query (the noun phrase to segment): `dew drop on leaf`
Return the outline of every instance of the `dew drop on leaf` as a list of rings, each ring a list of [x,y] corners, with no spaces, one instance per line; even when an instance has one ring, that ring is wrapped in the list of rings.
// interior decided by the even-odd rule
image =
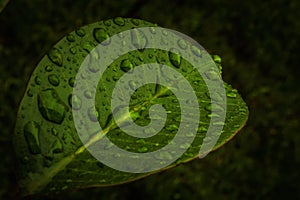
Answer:
[[[125,25],[125,21],[122,17],[118,17],[113,20],[113,21],[116,25],[123,26]]]
[[[48,76],[48,80],[50,84],[54,86],[58,86],[60,82],[58,76],[56,74],[52,74]]]
[[[74,47],[70,47],[70,49],[69,49],[72,54],[76,54],[77,53],[77,49]]]
[[[182,49],[185,50],[187,48],[187,44],[184,40],[180,39],[177,41],[178,46]]]
[[[89,110],[87,111],[88,113],[89,119],[94,122],[97,122],[98,120],[99,114],[97,110],[96,110],[92,107],[87,109]]]
[[[190,147],[192,145],[188,143],[183,143],[185,144],[182,144],[178,147],[182,149],[186,149]]]
[[[91,91],[90,90],[86,90],[84,93],[84,95],[87,99],[91,99],[92,97],[93,96]]]
[[[111,26],[111,20],[106,20],[102,23],[106,26]]]
[[[170,160],[174,157],[168,152],[166,151],[162,151],[158,154],[154,154],[156,155],[154,156],[156,159],[163,160]]]
[[[210,71],[205,72],[205,76],[210,80],[219,80],[220,78],[220,74],[214,70],[210,70]]]
[[[51,72],[53,69],[54,68],[50,65],[46,65],[45,68],[46,73],[47,72]]]
[[[206,126],[200,125],[199,129],[198,127],[198,132],[207,132],[207,130],[208,130]]]
[[[139,139],[135,141],[137,142],[135,143],[141,144],[145,144],[146,143],[144,139]]]
[[[211,111],[212,109],[212,105],[210,103],[208,104],[204,107],[206,109],[204,110]]]
[[[181,61],[181,56],[177,54],[175,49],[172,49],[173,52],[172,53],[170,49],[169,54],[169,58],[171,63],[177,68],[179,68]]]
[[[213,55],[212,57],[215,63],[221,64],[221,57],[217,55]]]
[[[149,29],[152,34],[156,34],[156,32],[155,27],[149,27]]]
[[[93,34],[96,41],[103,44],[104,45],[108,45],[110,42],[110,37],[108,33],[107,33],[105,29],[101,28],[95,28]],[[103,41],[107,40],[106,42],[102,43]]]
[[[138,26],[139,24],[139,20],[137,19],[131,19],[132,24],[135,24],[133,25]]]
[[[55,48],[54,48],[50,50],[48,54],[49,59],[55,64],[59,66],[62,66],[63,62],[63,58],[62,54],[59,49]]]
[[[85,36],[85,34],[86,34],[84,29],[80,28],[79,29],[75,31],[78,36],[81,37]]]
[[[192,52],[195,56],[200,57],[202,56],[201,51],[199,48],[193,45],[192,44],[191,49]]]
[[[87,42],[83,44],[82,47],[87,53],[89,53],[94,49],[96,45],[91,42]]]
[[[28,89],[27,94],[30,98],[31,97],[33,96],[33,93],[31,89]]]
[[[139,148],[138,151],[140,153],[144,153],[148,151],[148,148],[144,146],[144,147]]]
[[[127,72],[131,70],[132,68],[133,70],[133,65],[130,60],[126,59],[122,61],[120,65],[121,70],[124,70],[122,71]]]
[[[129,82],[129,86],[131,89],[135,89],[136,85],[135,81],[131,80]]]
[[[148,42],[146,37],[144,33],[141,31],[136,29],[132,29],[130,30],[131,32],[131,41],[134,47],[139,48],[137,49],[142,49],[146,47],[147,43]]]
[[[69,104],[72,108],[74,110],[79,110],[81,107],[81,103],[82,103],[80,98],[76,95],[74,95],[70,94],[68,100],[69,100]],[[73,100],[74,102],[71,101]]]
[[[57,136],[58,134],[58,132],[56,128],[54,127],[52,127],[51,130],[52,135]]]
[[[220,121],[218,122],[213,122],[213,125],[216,126],[224,126],[226,124],[224,122]]]
[[[237,90],[234,89],[232,90],[227,93],[227,97],[234,98],[238,97],[237,96]]]
[[[36,84],[39,85],[40,85],[42,81],[40,77],[38,76],[36,76],[35,79],[34,79]]]
[[[65,116],[65,110],[66,108],[63,102],[62,101],[59,97],[57,93],[54,89],[49,89],[41,91],[38,95],[38,107],[41,114],[44,118],[52,122],[59,124],[61,124]]]
[[[63,150],[63,146],[60,140],[58,139],[56,139],[52,145],[51,150],[49,150],[53,153],[61,153]]]
[[[71,34],[67,35],[66,39],[70,42],[74,42],[75,41],[75,37]]]
[[[73,77],[71,77],[68,82],[71,87],[74,87],[75,82],[75,78]]]
[[[29,151],[33,154],[38,154],[42,151],[40,151],[39,141],[39,137],[40,127],[38,123],[34,121],[29,121],[24,127],[24,134],[27,144],[29,148]]]

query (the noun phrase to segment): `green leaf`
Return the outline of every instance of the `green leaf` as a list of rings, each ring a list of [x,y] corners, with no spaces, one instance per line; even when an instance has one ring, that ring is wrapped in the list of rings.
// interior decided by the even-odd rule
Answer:
[[[115,59],[104,72],[96,88],[84,92],[85,99],[72,94],[73,90],[77,83],[75,79],[81,64],[88,55],[99,43],[108,47],[111,42],[111,37],[116,34],[137,27],[156,27],[156,25],[142,20],[117,18],[112,20],[103,21],[85,26],[71,33],[59,41],[40,62],[31,77],[19,109],[14,136],[14,144],[18,166],[18,176],[20,188],[22,195],[29,195],[40,193],[58,192],[63,190],[96,186],[109,186],[129,182],[189,161],[198,157],[201,146],[212,117],[219,114],[212,112],[211,97],[204,80],[189,62],[176,53],[158,49],[147,48],[132,51]],[[74,123],[73,112],[80,109],[88,99],[92,98],[95,90],[95,109],[89,108],[84,119],[99,123],[107,137],[117,146],[127,151],[139,153],[153,152],[171,143],[180,125],[180,105],[174,93],[165,86],[158,84],[148,84],[138,88],[133,94],[129,103],[130,116],[124,116],[130,118],[139,126],[146,126],[150,123],[149,108],[158,103],[166,110],[167,116],[164,127],[154,136],[147,138],[138,138],[130,136],[117,126],[116,121],[123,123],[123,118],[113,119],[111,109],[111,96],[117,81],[127,72],[144,63],[158,63],[162,65],[166,65],[180,73],[189,81],[198,99],[200,114],[200,119],[190,119],[199,122],[196,137],[191,144],[178,144],[178,148],[187,149],[185,153],[169,165],[161,169],[152,172],[138,173],[132,173],[120,171],[105,165],[92,156],[86,148],[96,142],[102,141],[99,133],[90,128],[91,139],[85,144],[80,140]],[[226,93],[227,109],[225,122],[215,122],[214,126],[224,126],[220,136],[213,150],[218,148],[230,140],[245,124],[248,117],[248,108],[236,90],[224,82]],[[132,36],[132,44],[138,48],[144,48],[148,41],[144,34],[133,29]],[[163,152],[155,158],[163,162],[175,156],[172,152]],[[220,56],[212,56],[221,72]],[[191,46],[191,51],[197,56],[201,57],[201,51]],[[216,71],[210,71],[207,75],[208,79],[213,79]],[[99,66],[91,65],[89,70],[96,72]],[[179,40],[178,47],[187,48],[183,42]],[[127,87],[134,87],[136,83],[132,80]],[[189,133],[185,133],[185,137],[194,137]],[[114,154],[113,157],[117,158],[120,155]],[[92,55],[97,57],[103,55]],[[110,149],[111,145],[105,148]]]
[[[9,0],[0,0],[0,14],[6,6],[8,4]]]

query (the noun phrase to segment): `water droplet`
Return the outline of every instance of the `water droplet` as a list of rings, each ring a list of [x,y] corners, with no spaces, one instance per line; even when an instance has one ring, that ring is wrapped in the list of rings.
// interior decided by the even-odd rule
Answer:
[[[87,42],[83,44],[82,47],[87,53],[89,53],[94,49],[96,45],[94,43],[90,42]],[[97,55],[98,57],[98,54]]]
[[[139,49],[144,49],[146,47],[147,43],[148,42],[146,37],[144,33],[140,30],[136,29],[132,29],[130,30],[131,32],[131,41],[134,47],[138,48]]]
[[[214,112],[212,113],[210,113],[206,116],[209,118],[213,118],[211,117],[217,118],[221,117],[220,116],[218,113]]]
[[[52,74],[48,76],[48,80],[50,84],[54,86],[58,86],[60,82],[58,76],[54,74]]]
[[[80,98],[76,95],[72,95],[72,93],[69,97],[69,104],[72,108],[74,110],[79,110],[81,107],[81,103],[82,103]],[[73,100],[75,102],[72,102],[72,98]]]
[[[155,27],[149,27],[149,29],[152,34],[156,34],[156,30]]]
[[[54,68],[50,65],[46,65],[45,70],[47,72],[51,72],[53,69]]]
[[[174,124],[168,126],[167,125],[166,130],[171,131],[178,130],[178,126]]]
[[[213,122],[213,125],[216,126],[224,126],[225,124],[226,123],[221,121],[219,122]]]
[[[75,40],[75,39],[74,35],[70,34],[68,35],[67,36],[67,40],[70,42],[74,42]]]
[[[48,54],[49,59],[55,64],[59,66],[62,66],[63,62],[63,57],[59,49],[55,48],[54,48],[50,50]]]
[[[60,140],[58,139],[56,139],[52,145],[50,151],[53,153],[61,153],[63,150],[63,146]]]
[[[42,82],[40,77],[38,76],[36,76],[35,79],[35,83],[38,85],[42,84],[40,83]]]
[[[122,61],[120,65],[120,68],[125,72],[127,72],[131,70],[132,68],[133,70],[133,65],[130,60],[126,59]]]
[[[101,28],[95,28],[93,32],[93,34],[95,38],[96,41],[103,44],[104,45],[108,45],[110,42],[110,37],[108,33],[107,33],[105,29]],[[104,41],[106,42],[103,42]]]
[[[205,72],[205,76],[210,80],[220,80],[220,76],[219,72],[217,72],[214,70],[210,70]]]
[[[135,81],[131,80],[130,79],[129,84],[130,87],[133,91],[136,87],[136,85]]]
[[[93,96],[91,91],[90,90],[86,90],[84,93],[84,96],[89,99],[91,99]]]
[[[71,77],[73,78],[68,79],[70,80],[68,81],[70,86],[73,87],[74,87],[75,82],[75,78]]]
[[[138,139],[136,142],[136,143],[141,144],[145,144],[146,143],[144,139]]]
[[[105,81],[106,80],[108,82],[112,81],[111,80],[111,77],[106,77]]]
[[[77,51],[76,47],[72,47],[69,49],[72,54],[76,54],[77,52]]]
[[[134,26],[139,26],[139,20],[137,19],[131,19],[132,24],[136,25]]]
[[[140,153],[144,153],[148,151],[148,148],[144,146],[144,147],[139,148],[138,151]]]
[[[149,53],[148,56],[148,58],[152,59],[153,58],[153,54]]]
[[[178,147],[182,149],[187,149],[192,145],[189,143],[185,143],[183,144],[182,144]]]
[[[146,134],[152,134],[156,132],[156,130],[154,128],[150,127],[151,128],[144,129],[143,133],[144,132]]]
[[[31,89],[28,89],[27,94],[30,98],[31,97],[33,96],[33,93]]]
[[[112,77],[113,80],[116,81],[120,78],[119,77],[115,75],[115,76]]]
[[[54,127],[52,127],[51,131],[52,135],[57,136],[58,134],[58,132],[56,128]]]
[[[187,48],[187,44],[184,40],[180,39],[177,41],[177,43],[180,48],[185,50]]]
[[[190,132],[186,132],[185,135],[187,137],[194,137],[194,133]]]
[[[247,113],[247,109],[242,107],[239,108],[239,113],[243,113],[246,114]]]
[[[105,24],[103,25],[110,26],[111,26],[111,20],[107,20],[103,22]]]
[[[221,57],[217,55],[213,55],[212,57],[215,63],[221,64]]]
[[[200,57],[202,56],[201,50],[197,47],[193,45],[192,44],[191,49],[192,53],[197,56]]]
[[[208,129],[206,129],[208,128],[204,126],[200,126],[198,129],[198,132],[207,132]]]
[[[130,116],[132,119],[134,121],[140,117],[140,114],[137,112],[132,112],[131,111]]]
[[[227,97],[234,98],[238,97],[237,96],[237,90],[235,89],[230,90],[232,91],[227,92]]]
[[[155,158],[161,160],[170,160],[174,157],[168,152],[166,151],[162,151],[159,153],[154,155]]]
[[[165,37],[166,36],[168,35],[168,32],[164,29],[163,28],[162,33]]]
[[[157,147],[161,145],[158,143],[154,143],[156,144],[152,144]]]
[[[81,37],[85,36],[85,34],[86,34],[84,29],[80,28],[79,29],[75,31],[77,35]]]
[[[182,56],[178,55],[178,51],[175,49],[171,49],[169,52],[169,57],[170,61],[175,67],[179,68],[181,61],[181,57]]]
[[[207,104],[204,108],[206,109],[204,110],[211,111],[212,109],[212,105],[211,104]]]
[[[29,121],[24,127],[24,134],[27,144],[29,148],[29,151],[33,154],[38,154],[42,151],[40,151],[39,140],[39,135],[40,127],[38,123],[34,121]]]
[[[114,23],[120,26],[124,26],[125,25],[125,21],[122,17],[118,17],[114,19],[113,18]]]
[[[38,107],[40,112],[44,118],[52,122],[59,124],[61,124],[65,116],[65,113],[66,107],[54,89],[46,89],[48,90],[44,90],[38,94]]]
[[[214,93],[213,97],[212,95],[211,97],[209,92],[205,92],[205,95],[210,99],[211,99],[216,102],[222,102],[223,100],[223,96],[219,93]]]
[[[99,122],[98,121],[99,114],[97,110],[92,107],[90,108],[88,108],[88,115],[91,121],[95,122]]]
[[[129,150],[131,150],[131,147],[130,146],[126,146],[124,149],[128,151]]]

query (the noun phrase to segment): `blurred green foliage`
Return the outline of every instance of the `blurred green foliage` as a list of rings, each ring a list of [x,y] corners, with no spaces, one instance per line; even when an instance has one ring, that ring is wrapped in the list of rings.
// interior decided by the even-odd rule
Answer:
[[[247,126],[228,144],[204,158],[130,184],[108,188],[94,188],[67,192],[46,197],[47,199],[157,199],[300,199],[300,132],[299,127],[300,105],[299,77],[300,27],[299,17],[300,2],[296,0],[287,1],[275,0],[264,2],[256,0],[242,2],[237,0],[185,1],[174,0],[169,2],[159,0],[145,1],[134,0],[118,1],[87,1],[73,0],[49,1],[35,0],[29,1],[11,0],[0,15],[0,92],[0,126],[1,130],[0,141],[1,166],[0,171],[0,199],[10,199],[16,197],[17,185],[14,176],[14,162],[11,139],[17,110],[28,80],[32,71],[49,48],[65,35],[80,26],[94,22],[119,16],[140,18],[160,25],[164,27],[180,31],[195,39],[210,52],[222,55],[223,79],[239,90],[250,109],[250,117]]]

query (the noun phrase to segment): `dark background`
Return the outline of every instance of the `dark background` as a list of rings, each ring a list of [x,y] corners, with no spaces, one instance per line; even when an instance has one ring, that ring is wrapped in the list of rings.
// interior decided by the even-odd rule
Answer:
[[[224,80],[238,89],[250,109],[250,116],[246,127],[230,142],[222,148],[206,157],[139,181],[120,186],[108,188],[94,188],[66,192],[59,195],[48,196],[49,199],[190,199],[300,199],[300,133],[299,128],[300,106],[299,71],[300,1],[294,0],[287,1],[279,0],[264,2],[257,0],[248,1],[234,0],[212,0],[196,1],[184,0],[163,1],[159,0],[143,1],[134,0],[120,1],[107,0],[99,1],[62,0],[58,1],[28,0],[11,0],[0,16],[0,106],[0,160],[0,199],[10,199],[15,196],[17,188],[14,176],[12,143],[11,138],[18,106],[32,71],[51,46],[68,33],[83,25],[119,16],[140,18],[184,33],[195,39],[211,53],[219,54],[222,58]]]

